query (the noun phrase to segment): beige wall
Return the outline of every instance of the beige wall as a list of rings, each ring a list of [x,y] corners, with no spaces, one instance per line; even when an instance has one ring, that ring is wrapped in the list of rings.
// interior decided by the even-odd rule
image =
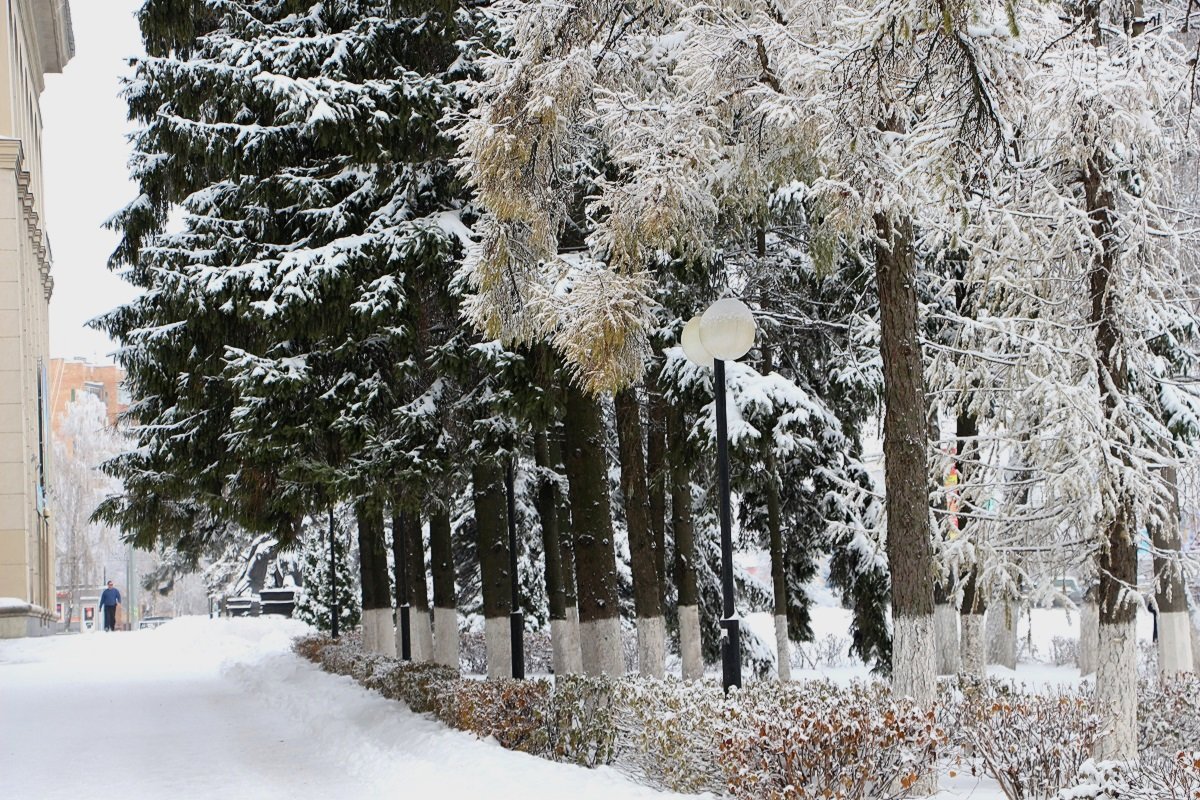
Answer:
[[[0,0],[5,5],[0,24],[0,598],[14,598],[27,604],[23,609],[0,603],[0,636],[50,632],[54,605],[54,547],[52,514],[38,510],[38,488],[44,472],[46,487],[53,482],[49,428],[40,430],[46,417],[39,402],[39,372],[48,368],[48,304],[53,285],[50,275],[50,253],[42,219],[41,126],[38,98],[43,84],[43,71],[59,71],[71,54],[69,12],[58,0]]]

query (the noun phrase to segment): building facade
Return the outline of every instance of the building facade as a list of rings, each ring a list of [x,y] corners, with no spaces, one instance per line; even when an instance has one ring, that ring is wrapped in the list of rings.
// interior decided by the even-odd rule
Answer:
[[[44,226],[40,99],[45,74],[60,72],[74,51],[68,0],[0,0],[4,10],[0,22],[0,638],[51,633],[55,630],[54,531],[46,496],[52,476],[48,382],[48,305],[53,287],[50,249]]]
[[[101,365],[89,363],[84,359],[73,359],[51,358],[49,364],[48,380],[52,431],[57,436],[69,406],[83,394],[92,394],[105,405],[108,426],[115,426],[121,413],[127,409],[129,404],[127,395],[123,387],[125,372],[119,365]]]

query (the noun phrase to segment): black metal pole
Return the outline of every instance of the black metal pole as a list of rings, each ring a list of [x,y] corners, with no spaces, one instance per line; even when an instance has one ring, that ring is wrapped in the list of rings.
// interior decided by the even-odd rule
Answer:
[[[404,511],[393,516],[394,524],[393,537],[399,544],[399,555],[401,562],[397,571],[400,583],[399,592],[401,603],[398,610],[401,634],[401,648],[400,655],[402,660],[411,662],[411,606],[407,575],[409,567],[407,548],[407,518]]]
[[[331,613],[331,636],[336,640],[339,636],[339,625],[340,611],[338,603],[338,589],[336,571],[336,534],[333,508],[331,504],[328,510],[330,549],[330,559]]]
[[[727,692],[732,685],[741,688],[740,628],[735,609],[734,598],[730,491],[726,397],[725,365],[723,359],[714,359],[714,392],[717,421],[717,453],[719,508],[722,560],[721,579],[723,600],[722,639],[723,687]]]
[[[511,636],[512,677],[518,679],[525,678],[525,669],[523,647],[523,613],[520,606],[518,574],[517,540],[515,502],[515,480],[513,463],[511,459],[507,462],[505,477],[507,500],[507,513],[509,540],[509,550],[511,585],[511,612],[510,616]]]

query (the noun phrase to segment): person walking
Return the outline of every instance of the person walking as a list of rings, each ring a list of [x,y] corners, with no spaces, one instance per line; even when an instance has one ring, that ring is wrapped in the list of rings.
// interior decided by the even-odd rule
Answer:
[[[104,618],[104,632],[115,631],[116,623],[116,612],[117,608],[121,603],[121,596],[119,590],[115,589],[112,581],[107,581],[107,588],[103,590],[100,599],[100,604],[103,610]]]

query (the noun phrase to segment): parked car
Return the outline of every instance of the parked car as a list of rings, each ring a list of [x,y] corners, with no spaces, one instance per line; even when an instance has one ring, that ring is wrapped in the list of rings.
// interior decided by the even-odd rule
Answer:
[[[140,629],[153,629],[171,620],[172,618],[168,616],[148,616],[139,621],[138,627]]]
[[[1053,585],[1055,590],[1063,595],[1073,603],[1077,605],[1083,602],[1083,590],[1076,578],[1069,576],[1065,576],[1054,580]],[[1053,605],[1058,606],[1063,605],[1061,599],[1056,599]]]

